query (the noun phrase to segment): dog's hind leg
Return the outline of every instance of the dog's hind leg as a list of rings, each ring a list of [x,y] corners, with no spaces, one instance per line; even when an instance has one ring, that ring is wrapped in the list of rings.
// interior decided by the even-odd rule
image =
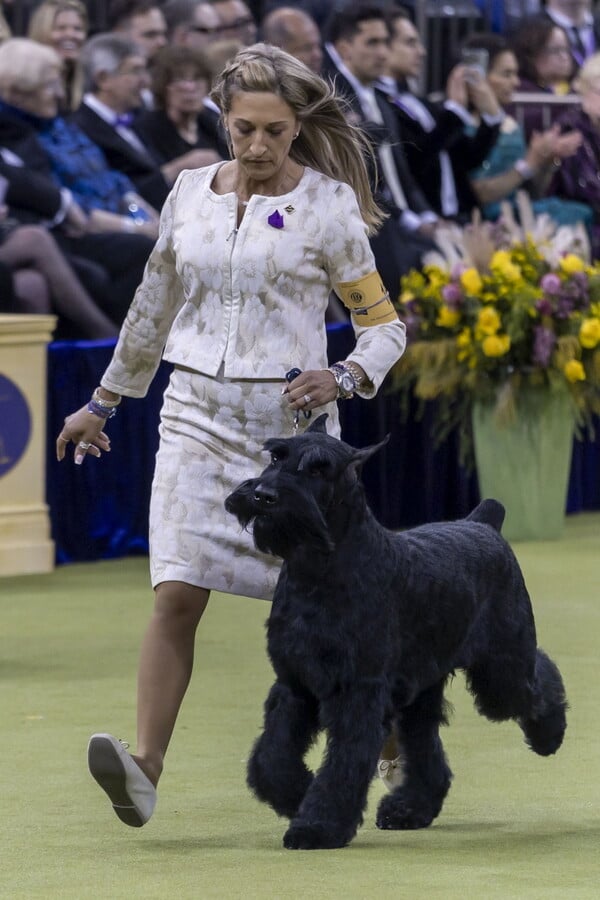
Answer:
[[[361,823],[368,792],[385,735],[383,724],[386,686],[378,680],[365,680],[352,685],[351,689],[338,691],[321,703],[320,720],[328,733],[326,757],[289,828],[284,837],[284,846],[289,849],[328,849],[342,847],[351,841]]]
[[[535,670],[531,706],[527,714],[517,719],[524,733],[526,741],[532,750],[541,755],[545,756],[554,754],[561,746],[566,728],[566,715],[567,703],[563,681],[557,666],[543,651],[538,648],[536,654]]]
[[[446,723],[444,696],[445,679],[420,694],[410,705],[404,708],[398,718],[398,729],[404,763],[404,778],[402,784],[381,800],[378,810],[376,824],[380,829],[415,829],[427,827],[440,812],[451,782],[452,774],[447,763],[439,733],[439,726]]]
[[[314,777],[304,763],[304,756],[318,731],[317,702],[311,696],[299,696],[293,693],[289,687],[277,681],[272,687],[265,703],[264,712],[264,731],[255,743],[248,763],[247,784],[258,799],[267,803],[280,815],[290,818],[295,815]]]

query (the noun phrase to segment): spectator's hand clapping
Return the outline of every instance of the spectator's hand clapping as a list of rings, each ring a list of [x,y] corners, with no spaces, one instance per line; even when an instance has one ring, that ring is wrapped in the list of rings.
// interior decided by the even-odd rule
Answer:
[[[468,77],[465,81],[469,99],[477,111],[483,115],[497,116],[502,112],[498,100],[485,75],[480,72],[476,69],[470,68]]]

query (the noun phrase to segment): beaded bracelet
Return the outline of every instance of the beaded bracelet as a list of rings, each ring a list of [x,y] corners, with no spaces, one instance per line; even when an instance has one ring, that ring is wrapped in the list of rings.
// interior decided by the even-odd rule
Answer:
[[[92,395],[91,401],[95,403],[99,406],[105,409],[113,409],[121,403],[121,396],[116,400],[108,400],[100,396],[98,386],[94,391]]]
[[[115,415],[117,411],[115,407],[110,408],[102,407],[93,398],[88,402],[87,411],[106,420],[111,418]]]

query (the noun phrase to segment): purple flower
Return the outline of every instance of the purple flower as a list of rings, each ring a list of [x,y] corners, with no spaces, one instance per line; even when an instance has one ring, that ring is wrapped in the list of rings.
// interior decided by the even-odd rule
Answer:
[[[560,293],[562,282],[558,275],[552,273],[548,273],[543,276],[540,282],[541,287],[547,294],[554,295]]]
[[[566,295],[562,295],[558,300],[556,308],[556,318],[561,319],[566,319],[570,317],[575,308],[575,300],[573,297]]]
[[[551,357],[555,346],[556,340],[554,333],[552,330],[543,326],[535,326],[534,332],[533,360],[535,364],[546,368],[550,363]]]
[[[553,307],[551,301],[547,297],[543,297],[536,302],[535,306],[537,311],[542,315],[550,316],[553,312]]]
[[[277,209],[275,212],[268,216],[267,220],[269,225],[275,228],[280,229],[284,228],[284,219]]]
[[[451,278],[454,280],[458,280],[462,274],[468,267],[467,263],[460,261],[458,261],[453,264],[451,271]]]
[[[459,285],[451,281],[442,287],[441,293],[444,301],[450,309],[457,309],[460,305],[463,298],[463,294]]]

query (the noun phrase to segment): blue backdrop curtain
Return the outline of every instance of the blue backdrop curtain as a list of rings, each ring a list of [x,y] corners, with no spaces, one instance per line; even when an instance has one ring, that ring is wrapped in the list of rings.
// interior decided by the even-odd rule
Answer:
[[[171,367],[162,364],[145,400],[124,400],[114,421],[108,423],[113,450],[99,461],[89,459],[83,466],[74,466],[71,460],[58,464],[55,457],[55,441],[65,417],[86,402],[111,358],[114,342],[56,342],[49,347],[47,473],[47,497],[58,562],[93,560],[147,552],[147,523],[150,489],[158,438],[159,410]],[[430,437],[431,407],[419,421],[414,408],[407,422],[403,422],[398,398],[383,388],[373,401],[354,400],[340,404],[343,436],[352,446],[364,446],[378,442],[390,433],[390,441],[365,466],[363,478],[371,507],[381,522],[392,528],[404,528],[425,522],[456,518],[467,514],[479,500],[476,475],[465,471],[458,463],[458,443],[455,435],[436,450]],[[600,440],[575,441],[567,511],[600,509]],[[344,359],[354,342],[351,327],[338,324],[328,329],[330,361]]]

